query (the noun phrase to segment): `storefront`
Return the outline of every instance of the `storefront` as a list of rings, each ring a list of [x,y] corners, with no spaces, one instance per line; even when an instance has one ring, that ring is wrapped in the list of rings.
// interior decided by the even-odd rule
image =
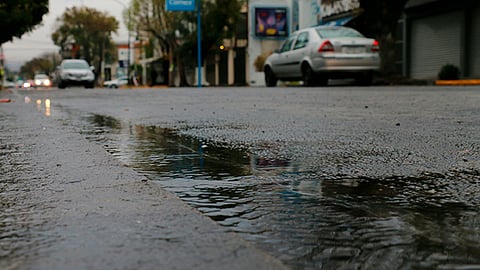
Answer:
[[[480,45],[480,2],[471,0],[457,0],[454,5],[450,0],[410,0],[405,7],[405,31],[403,43],[406,47],[404,74],[409,77],[419,79],[435,79],[443,65],[452,64],[460,68],[462,78],[480,78],[480,53],[477,49]]]

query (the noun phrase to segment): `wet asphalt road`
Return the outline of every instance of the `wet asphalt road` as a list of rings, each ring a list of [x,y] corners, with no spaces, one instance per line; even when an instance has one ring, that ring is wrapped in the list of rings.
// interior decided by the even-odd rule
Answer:
[[[59,108],[110,116],[116,119],[137,124],[171,127],[184,133],[216,142],[225,142],[232,146],[246,148],[261,155],[287,158],[299,162],[305,170],[334,175],[364,176],[368,177],[414,175],[425,172],[440,173],[463,168],[478,168],[478,136],[480,104],[479,87],[374,87],[368,88],[346,87],[324,88],[228,88],[132,90],[74,89],[19,93],[20,96],[30,95],[32,100],[50,98],[53,119]]]
[[[2,132],[2,207],[6,209],[1,218],[4,229],[1,242],[0,266],[10,269],[67,269],[103,268],[107,265],[120,269],[156,269],[158,248],[178,237],[180,244],[162,251],[160,257],[183,270],[198,264],[200,269],[234,269],[217,260],[235,262],[232,253],[241,250],[255,264],[278,268],[279,264],[266,255],[258,256],[255,248],[243,247],[242,241],[221,233],[213,237],[203,260],[201,251],[186,259],[178,254],[203,241],[199,235],[221,229],[188,212],[188,207],[170,198],[171,194],[142,180],[138,175],[117,163],[97,145],[85,140],[75,116],[92,113],[112,117],[128,123],[166,127],[204,140],[206,144],[221,143],[247,150],[267,159],[289,160],[299,166],[298,170],[326,178],[365,179],[416,177],[428,175],[448,175],[466,172],[475,176],[479,170],[480,87],[374,87],[282,88],[126,89],[118,90],[96,89],[92,90],[80,89],[1,92],[1,97],[13,98],[14,103],[0,104]],[[153,221],[165,218],[163,210],[173,208],[168,203],[154,202],[159,196],[182,213],[168,216],[170,221],[157,228]],[[183,228],[181,236],[177,236],[178,216],[188,217],[186,223],[202,225]],[[94,239],[109,239],[118,233],[114,228],[127,230],[120,238],[98,244]],[[119,179],[137,179],[118,186],[113,182]],[[152,237],[153,227],[163,231],[162,237]],[[119,201],[131,203],[121,205],[116,202],[118,193],[126,195]],[[477,195],[469,196],[458,200],[479,200]],[[108,182],[97,183],[86,179],[98,178]],[[249,265],[237,265],[239,269],[254,269]],[[78,194],[75,198],[64,198],[65,194]],[[81,154],[72,160],[72,153],[77,153],[82,148]],[[184,239],[193,239],[191,245],[184,244]],[[223,254],[217,253],[220,242]],[[51,107],[44,107],[48,98]],[[26,242],[14,241],[17,236]],[[32,185],[42,187],[33,191]],[[160,216],[152,218],[152,211]],[[103,198],[94,203],[92,198]],[[86,197],[85,190],[92,192]]]

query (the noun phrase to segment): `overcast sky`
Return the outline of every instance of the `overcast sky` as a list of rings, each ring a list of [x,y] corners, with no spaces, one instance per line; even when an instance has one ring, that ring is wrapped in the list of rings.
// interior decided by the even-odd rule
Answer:
[[[49,52],[57,52],[58,48],[53,43],[51,39],[51,35],[54,30],[55,22],[56,18],[62,15],[66,8],[76,6],[86,6],[94,8],[100,11],[106,12],[110,15],[115,17],[119,22],[119,29],[118,34],[114,34],[113,39],[119,42],[126,42],[128,38],[128,33],[126,29],[122,14],[124,7],[129,5],[130,0],[49,0],[49,13],[45,15],[42,24],[30,33],[24,34],[21,39],[16,39],[12,42],[3,44],[5,63],[9,69],[17,69],[25,62],[33,58]]]

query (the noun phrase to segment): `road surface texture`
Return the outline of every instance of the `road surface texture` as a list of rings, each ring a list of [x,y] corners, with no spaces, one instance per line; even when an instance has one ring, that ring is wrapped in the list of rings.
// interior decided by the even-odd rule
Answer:
[[[478,168],[477,156],[480,103],[478,87],[469,87],[376,87],[368,88],[346,87],[313,88],[216,88],[115,90],[99,89],[94,90],[74,89],[18,93],[21,99],[25,96],[31,96],[33,104],[38,99],[51,99],[52,117],[59,115],[59,109],[109,116],[128,123],[160,126],[174,129],[186,134],[216,142],[224,142],[234,147],[246,148],[261,155],[283,156],[300,162],[305,169],[331,175],[367,176],[376,177],[424,173],[444,173],[451,169]]]
[[[226,232],[211,220],[185,204],[179,199],[115,160],[100,145],[90,142],[69,126],[48,118],[37,110],[35,100],[26,104],[23,96],[2,91],[0,97],[11,98],[13,102],[0,104],[0,209],[0,269],[221,269],[287,269],[280,262],[232,234]]]
[[[81,118],[91,114],[111,117],[130,126],[140,125],[168,128],[204,141],[205,145],[222,144],[247,151],[267,160],[287,160],[296,166],[296,171],[322,188],[319,193],[304,200],[325,204],[297,220],[307,223],[317,212],[332,219],[314,223],[310,228],[318,229],[312,242],[320,242],[320,247],[315,246],[302,258],[315,257],[328,269],[336,269],[340,265],[349,268],[377,269],[478,267],[480,259],[476,248],[480,242],[478,233],[480,176],[480,87],[343,87],[319,88],[249,88],[85,89],[79,88],[2,92],[0,98],[11,98],[13,103],[0,103],[2,204],[0,255],[0,268],[15,269],[104,268],[115,269],[282,269],[282,265],[272,257],[281,258],[281,248],[270,257],[217,226],[170,194],[111,157],[99,144],[87,140]],[[343,240],[352,246],[333,248],[329,246]],[[383,228],[388,228],[387,234],[375,235]],[[331,209],[346,209],[341,212],[327,212]]]

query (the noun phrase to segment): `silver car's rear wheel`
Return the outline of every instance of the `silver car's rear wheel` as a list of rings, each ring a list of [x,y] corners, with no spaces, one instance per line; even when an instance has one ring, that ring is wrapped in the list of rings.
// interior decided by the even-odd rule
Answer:
[[[360,74],[356,79],[356,81],[359,85],[364,86],[370,86],[373,82],[373,72],[367,72]]]
[[[58,85],[58,88],[63,89],[65,89],[67,85],[66,82],[62,81],[60,81]]]

